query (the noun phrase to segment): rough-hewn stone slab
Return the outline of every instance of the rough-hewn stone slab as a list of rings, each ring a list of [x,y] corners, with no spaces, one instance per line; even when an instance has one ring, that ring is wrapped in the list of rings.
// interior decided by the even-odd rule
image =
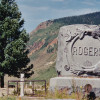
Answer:
[[[54,77],[56,78],[51,78],[50,81],[50,91],[54,91],[53,92],[56,90],[66,88],[70,88],[69,92],[68,90],[69,94],[72,92],[73,92],[73,85],[74,87],[74,88],[78,88],[83,87],[83,91],[84,90],[84,86],[87,84],[90,84],[92,86],[93,90],[91,91],[94,91],[97,97],[98,95],[100,98],[100,78],[86,78],[72,77]]]
[[[61,27],[59,32],[58,39],[58,50],[57,54],[56,69],[59,75],[64,76],[96,76],[100,76],[100,26],[94,25],[88,25],[78,24],[76,25],[72,25]]]
[[[59,87],[72,87],[74,84],[77,88],[78,85],[79,87],[82,86],[84,87],[86,84],[91,84],[93,88],[100,88],[100,78],[85,78],[71,77],[54,77],[56,78],[51,78],[50,81],[50,86],[52,87],[56,87],[54,88]]]

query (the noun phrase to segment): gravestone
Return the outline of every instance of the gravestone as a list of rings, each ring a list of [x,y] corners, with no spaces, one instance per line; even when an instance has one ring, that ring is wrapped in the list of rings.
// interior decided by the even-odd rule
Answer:
[[[51,87],[60,86],[69,86],[66,84],[72,85],[69,81],[73,80],[73,76],[76,83],[76,86],[85,85],[89,83],[91,84],[95,87],[93,88],[99,88],[100,80],[99,78],[100,74],[100,26],[95,25],[79,24],[75,24],[77,25],[73,25],[65,26],[61,27],[59,32],[58,39],[58,48],[56,64],[56,70],[58,74],[61,77],[53,78],[50,81],[50,85]],[[95,81],[94,84],[92,84],[93,82],[94,81]],[[91,78],[91,79],[88,78],[92,77]],[[79,81],[80,83],[77,82]],[[81,80],[80,78],[81,76]],[[59,83],[58,81],[59,79]]]
[[[68,25],[70,26],[65,26],[61,28],[59,33],[58,40],[58,50],[56,66],[57,71],[63,76],[71,76],[76,74],[77,76],[85,74],[93,76],[100,76],[100,27],[95,25]],[[85,73],[82,73],[83,72]],[[89,73],[90,72],[92,73]]]

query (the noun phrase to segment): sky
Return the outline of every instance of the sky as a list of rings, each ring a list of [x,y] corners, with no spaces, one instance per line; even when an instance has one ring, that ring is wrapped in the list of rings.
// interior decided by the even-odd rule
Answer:
[[[47,20],[51,20],[64,17],[71,16],[79,15],[95,12],[100,11],[100,0],[15,0],[22,14],[22,18],[24,18],[25,22],[24,27],[27,31],[29,33],[35,29],[40,23],[45,21]]]

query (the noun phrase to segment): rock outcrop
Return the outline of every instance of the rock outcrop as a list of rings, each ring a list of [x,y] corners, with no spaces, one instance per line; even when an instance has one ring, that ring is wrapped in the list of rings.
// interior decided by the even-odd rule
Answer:
[[[48,20],[48,21],[43,22],[38,25],[35,30],[33,30],[30,34],[30,35],[33,34],[40,29],[44,29],[50,26],[51,24],[52,26],[53,21],[52,20]]]

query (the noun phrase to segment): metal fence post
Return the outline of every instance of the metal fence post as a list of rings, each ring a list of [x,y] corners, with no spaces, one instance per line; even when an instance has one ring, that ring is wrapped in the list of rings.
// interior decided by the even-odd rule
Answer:
[[[9,95],[9,80],[8,83],[8,88],[7,95]]]

